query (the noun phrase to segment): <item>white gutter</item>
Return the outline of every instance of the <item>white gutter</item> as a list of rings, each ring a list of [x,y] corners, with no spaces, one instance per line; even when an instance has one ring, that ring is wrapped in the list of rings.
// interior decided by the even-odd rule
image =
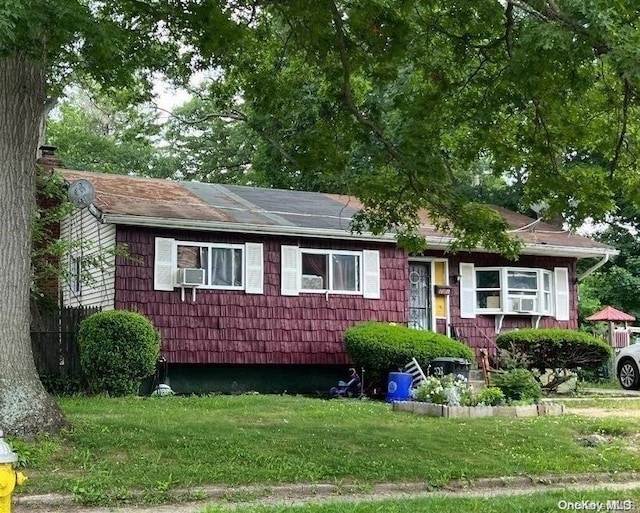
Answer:
[[[101,223],[160,228],[205,231],[213,231],[265,235],[354,240],[372,242],[395,243],[396,239],[394,235],[389,233],[378,236],[369,232],[361,234],[340,230],[309,228],[294,226],[270,225],[260,225],[219,221],[195,220],[114,214],[102,214]],[[546,256],[551,253],[555,256],[573,258],[587,258],[602,257],[606,259],[599,265],[604,265],[610,256],[615,256],[620,252],[609,248],[588,248],[542,244],[524,243],[522,254]],[[425,237],[429,249],[447,250],[455,238],[444,236]],[[482,248],[476,248],[473,252],[490,253]]]
[[[270,235],[295,236],[321,238],[327,238],[370,241],[375,242],[395,242],[395,237],[391,234],[377,236],[371,233],[353,234],[344,230],[335,230],[275,225],[258,225],[252,224],[178,219],[120,215],[114,214],[104,214],[101,222],[124,225],[206,231],[213,231]]]
[[[608,262],[610,257],[611,253],[606,253],[602,259],[579,276],[578,277],[578,281],[581,281],[588,276],[594,272]],[[619,253],[618,250],[615,254],[617,255]]]

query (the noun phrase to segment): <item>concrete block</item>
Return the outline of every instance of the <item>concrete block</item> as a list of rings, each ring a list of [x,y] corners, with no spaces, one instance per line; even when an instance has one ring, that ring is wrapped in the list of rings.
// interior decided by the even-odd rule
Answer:
[[[562,404],[547,403],[545,406],[546,406],[546,414],[549,415],[563,415],[564,413],[564,405]]]
[[[507,417],[516,417],[516,407],[506,406],[498,406],[494,408],[494,416]]]
[[[470,407],[460,406],[445,406],[447,409],[447,418],[468,418],[470,415]]]
[[[516,417],[520,418],[533,417],[538,417],[538,410],[537,405],[527,405],[525,406],[515,406],[516,412]]]
[[[472,418],[490,417],[494,415],[493,407],[489,406],[478,406],[474,407],[469,407],[469,416]]]
[[[429,415],[429,408],[431,405],[430,403],[420,402],[415,402],[414,404],[413,411],[415,414],[422,415]]]
[[[394,401],[392,404],[392,411],[400,411],[404,412],[413,413],[414,411],[414,405],[417,404],[412,401]]]

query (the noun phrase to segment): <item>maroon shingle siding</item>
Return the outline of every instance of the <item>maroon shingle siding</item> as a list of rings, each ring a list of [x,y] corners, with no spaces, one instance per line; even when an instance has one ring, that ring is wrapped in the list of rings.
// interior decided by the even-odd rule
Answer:
[[[127,244],[132,259],[117,259],[115,308],[136,310],[147,315],[161,332],[163,353],[170,363],[236,364],[349,364],[343,345],[343,330],[361,321],[376,320],[401,323],[407,323],[407,289],[408,263],[404,253],[390,244],[368,244],[355,242],[247,236],[224,233],[202,233],[150,230],[120,225],[117,229],[117,244]],[[170,292],[153,290],[153,262],[155,236],[206,242],[234,243],[259,242],[264,244],[264,295],[253,295],[238,291],[196,290],[196,302],[192,302],[190,289],[185,290],[185,302],[181,301],[180,288]],[[380,251],[381,277],[381,298],[377,300],[345,295],[305,294],[292,297],[280,295],[280,263],[281,245],[297,245],[303,247],[353,250],[376,249]]]
[[[479,315],[475,318],[467,319],[460,318],[460,290],[457,284],[456,278],[459,274],[459,262],[473,263],[479,267],[504,266],[541,268],[552,271],[556,267],[563,267],[568,268],[568,272],[570,292],[570,321],[558,321],[554,317],[544,316],[540,318],[538,328],[554,328],[577,329],[578,325],[577,310],[577,292],[576,259],[547,256],[521,256],[519,260],[514,262],[493,254],[483,253],[461,253],[449,256],[449,280],[453,284],[450,301],[452,332],[452,336],[457,335],[478,352],[482,347],[488,349],[491,355],[495,355],[495,340],[497,336],[495,329],[495,315]],[[518,328],[532,328],[532,317],[527,315],[505,315],[502,324],[501,333]]]

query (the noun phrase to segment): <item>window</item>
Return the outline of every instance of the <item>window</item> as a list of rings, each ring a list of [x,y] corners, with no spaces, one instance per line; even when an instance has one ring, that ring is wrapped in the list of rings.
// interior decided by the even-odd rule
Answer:
[[[478,270],[476,273],[476,307],[479,309],[484,309],[501,310],[502,306],[500,295],[501,295],[500,270]]]
[[[361,253],[301,249],[300,253],[301,263],[301,291],[327,291],[343,293],[356,293],[361,292]]]
[[[378,250],[351,251],[303,248],[283,245],[281,249],[281,294],[285,296],[296,296],[301,293],[327,293],[360,295],[368,299],[380,299],[380,255]]]
[[[187,243],[177,242],[177,269],[204,269],[204,287],[232,288],[243,288],[243,246],[224,246],[213,244]]]
[[[557,321],[569,321],[572,317],[571,297],[573,292],[569,280],[569,269],[565,267],[556,267],[552,270],[533,268],[499,267],[476,267],[471,263],[460,262],[459,266],[460,276],[460,318],[474,318],[477,314],[488,315],[495,314],[497,319],[506,315],[529,315],[539,320],[540,316],[554,316]]]
[[[475,268],[475,275],[476,284],[475,291],[476,300],[475,305],[479,313],[484,312],[520,313],[551,314],[552,275],[550,271],[539,269],[520,269],[508,268]]]
[[[81,257],[72,257],[70,261],[69,270],[69,288],[71,293],[75,295],[79,295],[82,290],[82,261]]]
[[[207,289],[218,289],[241,290],[251,294],[263,294],[264,282],[263,247],[262,243],[227,244],[184,241],[158,237],[155,241],[154,270],[154,289],[172,291],[176,287],[197,287]]]

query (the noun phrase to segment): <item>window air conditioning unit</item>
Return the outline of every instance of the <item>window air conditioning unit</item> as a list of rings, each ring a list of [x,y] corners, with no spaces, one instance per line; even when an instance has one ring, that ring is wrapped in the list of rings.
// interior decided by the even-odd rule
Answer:
[[[516,302],[517,311],[525,313],[535,312],[535,298],[519,298]]]
[[[178,284],[182,286],[193,287],[201,286],[205,284],[205,269],[199,268],[182,268],[178,270]]]

